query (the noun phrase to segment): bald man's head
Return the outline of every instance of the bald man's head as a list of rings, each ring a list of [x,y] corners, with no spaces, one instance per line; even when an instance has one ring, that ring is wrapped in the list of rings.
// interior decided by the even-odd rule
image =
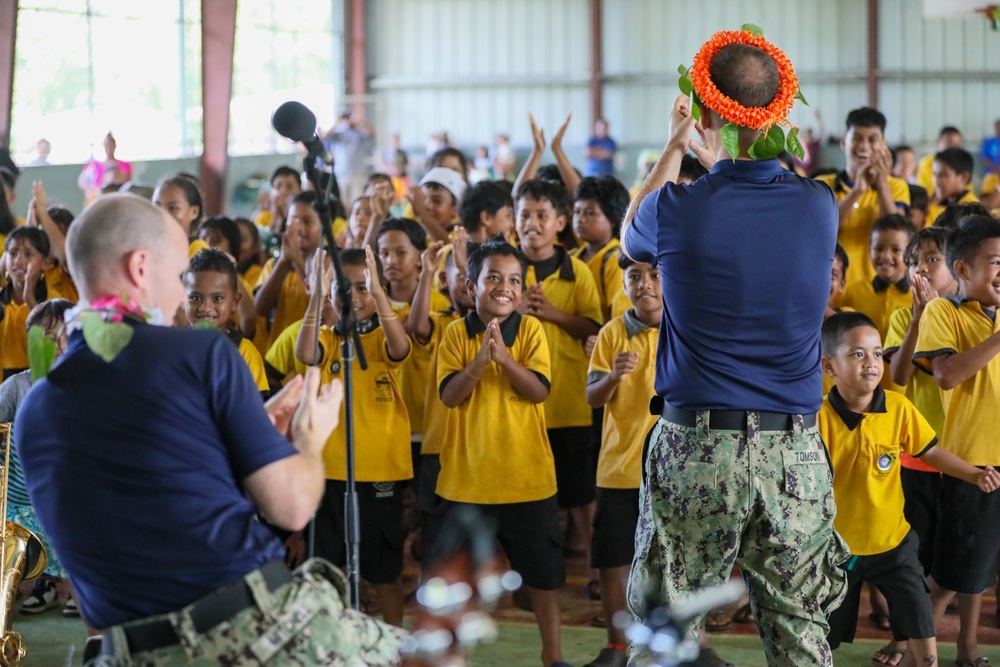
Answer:
[[[780,89],[780,76],[776,63],[765,51],[757,47],[743,44],[731,44],[721,48],[712,59],[710,66],[710,76],[719,91],[745,107],[766,107],[773,101]]]
[[[140,197],[128,194],[114,194],[101,197],[88,207],[70,226],[66,241],[66,251],[70,271],[84,298],[89,300],[103,295],[118,294],[126,287],[128,258],[134,251],[143,250],[159,255],[169,247],[183,241],[183,233],[179,226],[162,211]]]

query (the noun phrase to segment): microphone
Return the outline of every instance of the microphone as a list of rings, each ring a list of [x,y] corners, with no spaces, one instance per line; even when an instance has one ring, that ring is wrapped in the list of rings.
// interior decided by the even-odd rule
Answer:
[[[296,101],[288,101],[279,106],[272,116],[272,125],[275,131],[282,136],[293,141],[302,143],[306,148],[310,157],[319,158],[324,164],[333,165],[333,156],[326,148],[316,132],[316,117],[306,106]]]

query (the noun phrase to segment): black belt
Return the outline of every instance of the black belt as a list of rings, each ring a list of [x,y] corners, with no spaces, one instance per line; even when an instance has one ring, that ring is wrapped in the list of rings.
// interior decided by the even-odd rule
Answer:
[[[248,608],[256,606],[253,595],[245,580],[242,578],[198,600],[190,606],[189,613],[196,631],[203,634]],[[122,626],[130,653],[139,653],[177,644],[179,640],[170,621],[162,618],[151,621],[136,621]],[[292,575],[282,560],[273,560],[263,565],[259,570],[269,591],[274,591],[292,580]],[[104,633],[101,652],[105,655],[113,655],[114,648],[110,633]]]
[[[757,414],[759,431],[789,431],[794,429],[794,419],[797,415],[802,419],[803,427],[810,428],[816,425],[816,414],[792,415],[794,414],[760,411],[753,413],[745,411],[727,410],[711,410],[709,416],[709,429],[716,430],[746,431],[748,414]],[[667,422],[686,427],[694,427],[697,423],[697,412],[677,408],[665,402],[662,397],[656,396],[650,402],[650,413],[659,416]]]

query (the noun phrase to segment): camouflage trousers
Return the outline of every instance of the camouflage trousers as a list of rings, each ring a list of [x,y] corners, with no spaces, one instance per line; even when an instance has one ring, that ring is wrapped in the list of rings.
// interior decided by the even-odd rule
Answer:
[[[165,619],[172,623],[180,643],[154,650],[130,654],[122,625],[104,630],[106,643],[109,637],[115,651],[110,655],[103,655],[88,664],[97,667],[147,667],[175,665],[243,667],[252,665],[299,666],[331,665],[339,667],[386,666],[399,664],[399,642],[404,634],[402,630],[385,624],[349,607],[346,579],[341,572],[325,561],[312,558],[295,571],[292,581],[270,593],[259,571],[252,572],[244,577],[257,604],[202,634],[196,633],[187,608],[162,616],[145,619],[136,623]]]
[[[835,513],[830,465],[817,428],[805,428],[801,418],[795,416],[793,431],[758,431],[758,414],[748,413],[746,432],[710,430],[708,412],[701,412],[694,427],[680,426],[660,419],[649,433],[640,492],[640,512],[636,535],[636,551],[628,581],[628,604],[636,618],[646,618],[650,605],[674,604],[693,592],[725,582],[736,562],[740,565],[769,665],[833,665],[827,640],[827,614],[840,605],[846,590],[846,574],[837,566],[849,557],[846,545],[832,527]],[[634,647],[628,665],[646,665],[651,655],[642,647]],[[704,618],[696,620],[692,633],[700,629]]]

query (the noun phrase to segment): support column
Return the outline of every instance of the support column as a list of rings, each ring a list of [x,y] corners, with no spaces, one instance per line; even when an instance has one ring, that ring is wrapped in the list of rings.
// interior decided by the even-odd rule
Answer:
[[[228,158],[228,133],[233,71],[237,0],[204,0],[201,7],[202,31],[202,62],[203,150],[200,163],[200,171],[204,195],[205,215],[216,215],[224,212]]]
[[[602,40],[602,0],[590,0],[590,51],[591,55],[590,70],[591,126],[599,118],[603,118],[603,73]]]
[[[0,147],[9,148],[11,124],[15,59],[16,30],[18,7],[18,0],[0,0]]]
[[[877,108],[879,95],[879,0],[867,0],[867,60],[866,73],[868,106]]]

